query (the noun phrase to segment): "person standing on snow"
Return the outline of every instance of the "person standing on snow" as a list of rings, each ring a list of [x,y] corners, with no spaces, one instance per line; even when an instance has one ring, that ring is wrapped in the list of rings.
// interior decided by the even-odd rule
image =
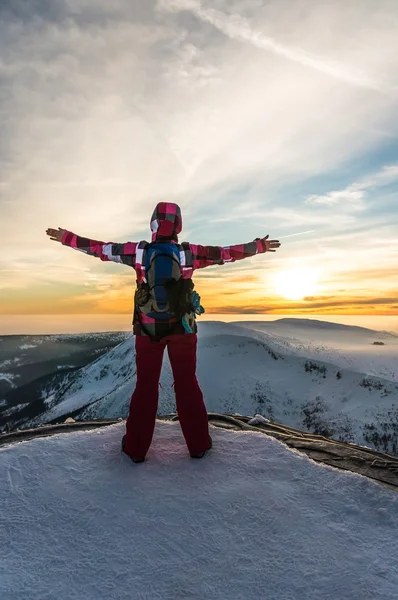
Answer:
[[[194,317],[202,311],[194,301],[192,277],[193,272],[198,269],[238,261],[267,251],[274,252],[281,246],[278,240],[269,240],[267,236],[248,243],[225,247],[196,245],[185,242],[179,245],[178,236],[182,228],[181,210],[175,203],[161,202],[156,206],[151,219],[152,242],[107,243],[82,237],[62,228],[54,229],[49,228],[46,232],[50,239],[105,261],[112,261],[130,266],[136,271],[137,280],[133,324],[133,332],[136,337],[136,387],[131,399],[125,434],[122,441],[122,451],[135,462],[143,462],[151,444],[155,426],[158,404],[158,390],[164,350],[167,346],[174,379],[177,411],[183,434],[191,457],[201,459],[212,446],[212,440],[209,434],[208,417],[202,394],[196,375],[197,326]]]

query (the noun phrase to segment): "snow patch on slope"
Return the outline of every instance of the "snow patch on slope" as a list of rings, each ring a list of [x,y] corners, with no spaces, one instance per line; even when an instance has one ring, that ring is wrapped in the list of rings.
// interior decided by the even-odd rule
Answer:
[[[0,372],[0,380],[6,381],[10,386],[12,388],[16,388],[15,382],[13,381],[19,377],[19,374],[15,374],[11,373]]]

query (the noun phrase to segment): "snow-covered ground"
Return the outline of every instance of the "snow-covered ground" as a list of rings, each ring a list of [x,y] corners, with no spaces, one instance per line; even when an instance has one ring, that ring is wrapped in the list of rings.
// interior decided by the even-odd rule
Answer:
[[[262,433],[235,432],[211,428],[215,448],[201,461],[190,460],[178,423],[158,422],[147,462],[136,466],[120,452],[120,440],[125,427],[121,424],[88,432],[77,432],[24,442],[0,449],[0,599],[5,600],[82,600],[159,600],[266,600],[392,600],[398,597],[398,553],[396,535],[398,524],[398,495],[361,476],[321,466]]]

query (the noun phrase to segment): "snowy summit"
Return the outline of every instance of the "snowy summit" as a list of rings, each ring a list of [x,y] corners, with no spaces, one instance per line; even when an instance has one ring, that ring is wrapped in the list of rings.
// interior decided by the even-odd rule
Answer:
[[[89,600],[157,600],[193,599],[198,600],[320,600],[390,600],[397,598],[398,570],[396,535],[398,524],[398,495],[363,477],[319,465],[264,434],[211,429],[216,448],[202,462],[189,459],[178,423],[158,422],[148,462],[136,466],[120,452],[120,439],[125,426],[119,424],[88,432],[77,432],[29,441],[0,449],[1,504],[0,553],[2,568],[0,576],[0,596],[2,600],[84,599]]]

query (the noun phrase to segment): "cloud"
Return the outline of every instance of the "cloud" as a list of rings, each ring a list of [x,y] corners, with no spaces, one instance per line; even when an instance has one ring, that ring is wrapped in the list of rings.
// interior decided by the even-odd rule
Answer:
[[[323,195],[310,195],[306,200],[306,204],[313,204],[318,205],[333,206],[346,203],[352,208],[361,208],[364,200],[368,197],[369,192],[375,187],[380,187],[388,185],[392,183],[398,183],[398,165],[394,164],[384,166],[380,171],[366,176],[362,179],[341,190],[332,191]]]
[[[266,303],[262,302],[247,302],[244,306],[231,304],[221,304],[213,301],[210,305],[206,303],[207,298],[203,298],[203,302],[208,308],[208,310],[215,314],[288,314],[338,314],[342,315],[369,314],[370,309],[373,315],[394,315],[396,310],[395,300],[396,296],[378,297],[373,296],[363,297],[345,295],[340,297],[311,297],[298,301],[276,300],[272,297],[267,299]]]
[[[163,10],[170,11],[189,11],[199,19],[210,24],[230,38],[238,41],[242,41],[298,64],[320,72],[329,76],[348,83],[373,90],[389,90],[389,86],[383,84],[362,73],[338,63],[325,57],[314,56],[301,48],[290,47],[263,33],[257,29],[251,27],[249,21],[238,14],[227,14],[212,8],[205,8],[199,0],[158,0],[158,7]]]
[[[331,206],[341,203],[349,202],[350,206],[361,204],[366,195],[365,190],[355,184],[343,190],[332,191],[324,195],[310,195],[306,201],[307,204],[314,204]]]
[[[317,230],[307,230],[309,231],[305,231],[296,233],[283,236],[280,236],[280,239],[289,238],[305,235],[307,235],[311,233],[313,233]]]

